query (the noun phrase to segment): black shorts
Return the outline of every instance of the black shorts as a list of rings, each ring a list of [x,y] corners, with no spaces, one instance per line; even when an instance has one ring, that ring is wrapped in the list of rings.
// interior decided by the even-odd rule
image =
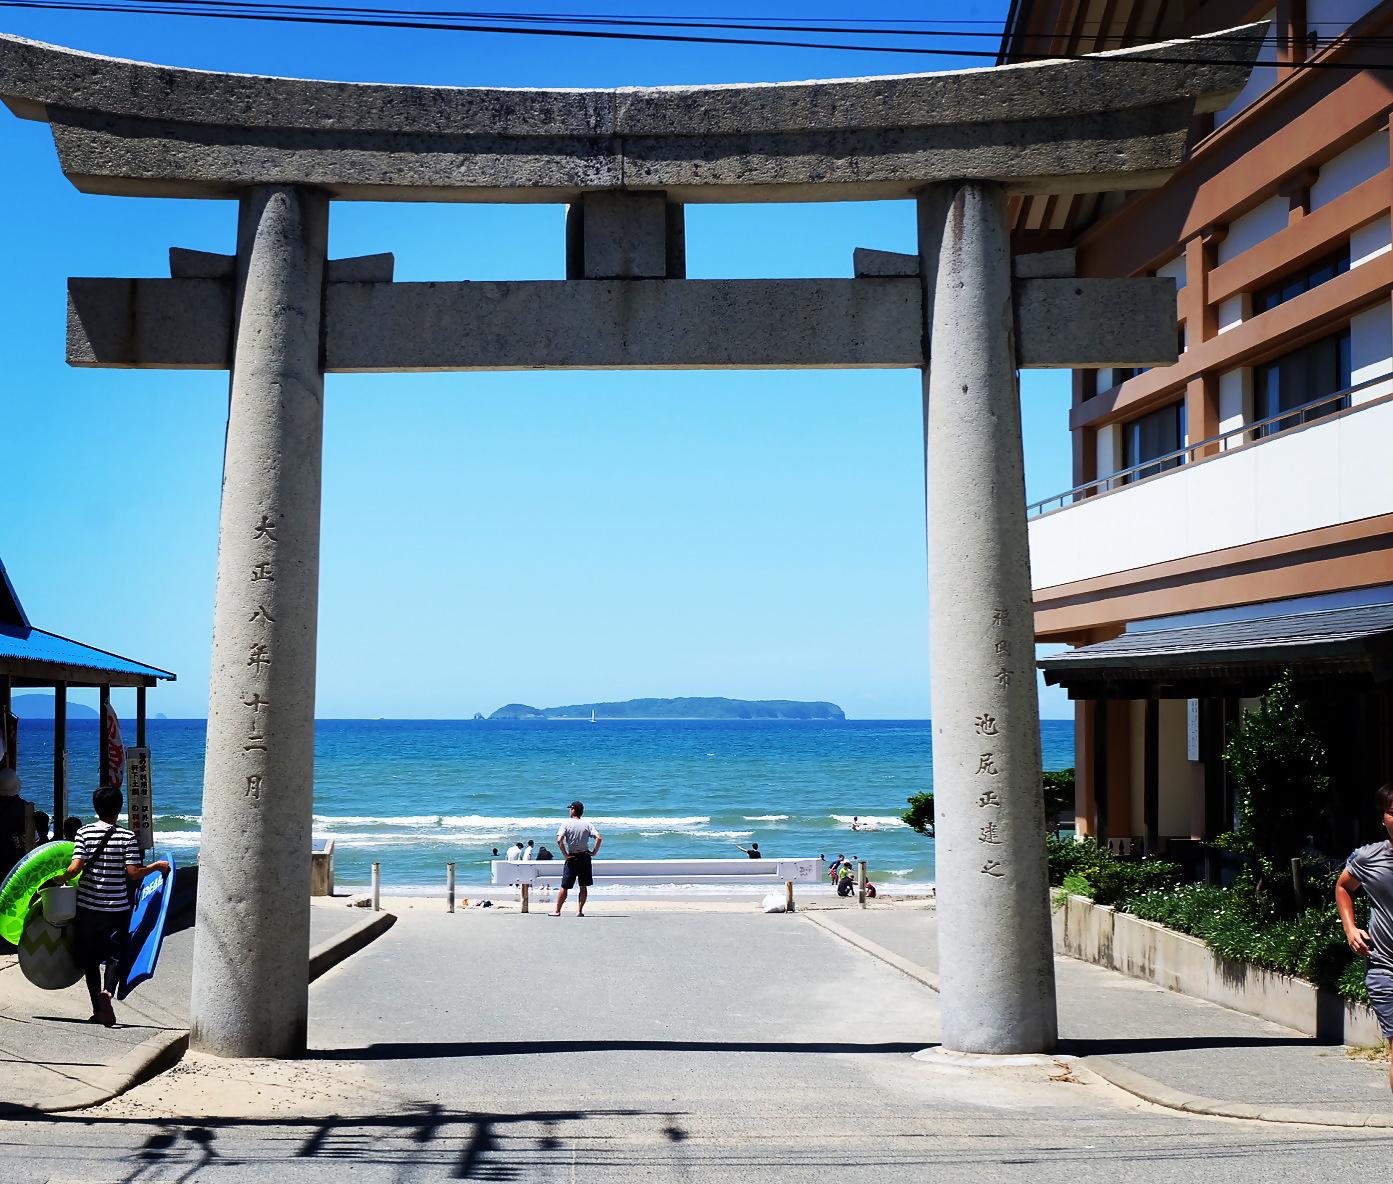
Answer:
[[[570,889],[578,883],[583,887],[590,887],[593,883],[592,862],[591,855],[587,853],[580,853],[566,857],[561,883],[562,888]]]
[[[120,961],[124,956],[131,915],[131,911],[109,912],[79,908],[76,913],[75,942],[77,959],[84,968],[99,968],[103,963]]]

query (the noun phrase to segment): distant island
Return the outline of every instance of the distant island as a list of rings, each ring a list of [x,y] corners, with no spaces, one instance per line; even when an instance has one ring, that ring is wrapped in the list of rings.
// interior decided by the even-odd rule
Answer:
[[[55,699],[54,695],[32,694],[23,694],[12,697],[11,710],[19,719],[55,719]],[[66,706],[66,713],[69,720],[97,719],[97,711],[89,706],[69,700]]]
[[[677,698],[642,698],[619,702],[597,702],[545,708],[513,703],[500,707],[489,716],[489,720],[552,719],[591,719],[605,719],[802,720],[845,720],[844,711],[834,703],[779,700],[746,701],[719,697],[681,697]]]

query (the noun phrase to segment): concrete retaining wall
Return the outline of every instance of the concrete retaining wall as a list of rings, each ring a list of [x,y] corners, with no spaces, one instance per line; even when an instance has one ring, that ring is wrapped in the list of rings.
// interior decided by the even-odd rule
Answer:
[[[1170,990],[1200,998],[1321,1038],[1353,1045],[1370,1045],[1383,1043],[1377,1022],[1367,1005],[1349,1003],[1305,980],[1218,957],[1200,940],[1078,896],[1071,896],[1052,914],[1055,951],[1118,971]]]

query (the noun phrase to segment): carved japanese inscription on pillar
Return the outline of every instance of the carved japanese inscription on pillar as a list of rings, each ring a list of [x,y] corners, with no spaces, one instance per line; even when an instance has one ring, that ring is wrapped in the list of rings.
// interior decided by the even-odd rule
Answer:
[[[245,776],[245,798],[259,803],[268,787],[266,783],[265,755],[268,751],[266,726],[272,702],[263,694],[273,660],[269,645],[263,640],[251,642],[245,664],[252,684],[242,692],[241,702],[246,711],[242,750],[250,766]],[[278,526],[267,513],[262,513],[253,529],[253,545],[260,548],[258,560],[250,566],[250,584],[254,586],[275,582],[275,554]],[[248,621],[263,633],[276,619],[258,599]]]

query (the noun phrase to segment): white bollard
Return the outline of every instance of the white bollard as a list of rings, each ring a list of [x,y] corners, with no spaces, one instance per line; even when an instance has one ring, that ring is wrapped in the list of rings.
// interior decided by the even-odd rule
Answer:
[[[456,881],[456,864],[452,862],[447,862],[447,912],[455,913]]]
[[[373,912],[380,911],[380,863],[374,862],[371,866],[371,908]]]

